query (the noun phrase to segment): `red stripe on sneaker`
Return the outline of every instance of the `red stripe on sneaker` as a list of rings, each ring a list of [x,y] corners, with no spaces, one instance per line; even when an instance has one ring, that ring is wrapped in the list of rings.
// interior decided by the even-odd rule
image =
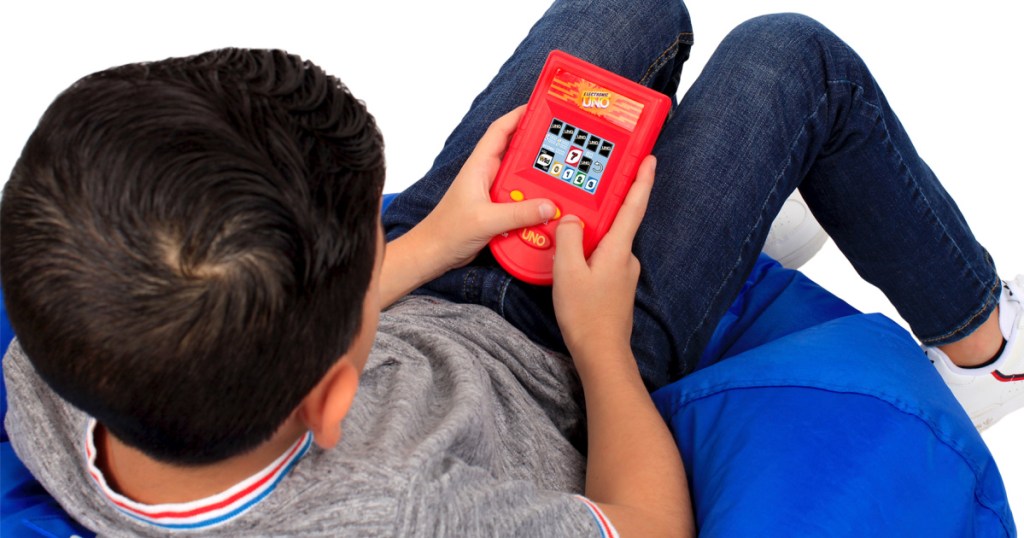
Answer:
[[[995,379],[1001,382],[1011,382],[1020,381],[1024,380],[1024,374],[1019,374],[1007,375],[1003,374],[997,370],[996,370],[991,373]]]

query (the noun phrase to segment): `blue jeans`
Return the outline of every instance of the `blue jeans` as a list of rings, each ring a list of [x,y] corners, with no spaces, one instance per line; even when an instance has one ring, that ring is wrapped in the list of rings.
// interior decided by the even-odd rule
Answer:
[[[797,14],[763,16],[742,24],[725,38],[691,89],[673,111],[654,150],[659,168],[646,216],[633,245],[643,269],[637,292],[632,346],[648,388],[658,388],[692,371],[722,316],[737,297],[760,252],[772,222],[788,195],[798,188],[817,219],[863,278],[882,289],[922,342],[933,345],[959,340],[977,328],[995,307],[1000,289],[993,261],[974,238],[959,210],[915,149],[862,60],[846,44],[819,23]],[[397,197],[383,218],[389,241],[409,230],[436,205],[491,121],[526,101],[549,50],[561,49],[674,97],[692,41],[691,23],[684,5],[677,1],[557,1],[540,20],[454,130],[427,176]],[[548,288],[531,286],[510,277],[485,250],[470,266],[452,271],[416,291],[454,301],[480,304],[493,309],[539,344],[564,352]]]

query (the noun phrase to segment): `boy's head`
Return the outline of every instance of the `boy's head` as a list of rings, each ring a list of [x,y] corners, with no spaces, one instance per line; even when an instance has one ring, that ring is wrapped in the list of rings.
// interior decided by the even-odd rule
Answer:
[[[203,464],[240,454],[270,438],[329,369],[350,348],[363,320],[364,301],[378,251],[379,203],[384,177],[383,141],[372,117],[341,83],[312,64],[282,52],[233,49],[111,69],[84,78],[60,95],[46,112],[25,147],[0,200],[0,274],[13,328],[39,374],[63,397],[99,420],[114,436],[157,459],[180,464]]]

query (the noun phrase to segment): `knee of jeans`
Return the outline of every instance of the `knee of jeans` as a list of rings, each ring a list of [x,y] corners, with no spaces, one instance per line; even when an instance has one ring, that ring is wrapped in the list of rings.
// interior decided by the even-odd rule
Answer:
[[[568,51],[627,77],[664,92],[674,95],[683,63],[688,57],[693,40],[692,26],[687,8],[681,0],[596,0],[575,2],[568,0],[552,7],[564,16],[572,14],[576,24],[584,27],[599,28],[599,32],[587,32],[575,45],[576,50]]]
[[[624,48],[615,43],[614,38],[630,38],[634,41],[645,39],[657,39],[661,36],[655,35],[663,32],[671,35],[665,37],[674,41],[678,35],[688,36],[692,45],[692,24],[688,10],[682,0],[562,0],[553,4],[551,12],[563,15],[573,14],[579,23],[591,23],[596,34],[603,37],[606,46]]]
[[[821,23],[811,17],[797,13],[776,13],[754,17],[740,24],[734,29],[732,33],[772,35],[780,36],[791,35],[805,35],[832,34],[829,30]]]
[[[815,19],[801,14],[791,13],[780,13],[756,17],[740,24],[724,39],[723,44],[728,44],[730,49],[739,54],[746,56],[748,61],[769,64],[774,73],[792,66],[800,66],[800,74],[807,75],[816,73],[805,68],[809,65],[819,69],[825,63],[819,60],[836,52],[836,44],[848,50],[847,46],[830,30]]]
[[[593,10],[608,17],[618,17],[627,18],[633,23],[638,25],[637,30],[642,31],[654,21],[668,20],[677,24],[679,32],[692,33],[692,25],[689,13],[683,0],[563,0],[563,2],[574,2],[578,4],[580,10]]]

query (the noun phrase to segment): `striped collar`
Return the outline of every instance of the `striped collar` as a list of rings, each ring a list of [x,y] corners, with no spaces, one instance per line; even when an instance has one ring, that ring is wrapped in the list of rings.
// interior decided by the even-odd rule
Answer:
[[[85,448],[89,473],[103,494],[118,510],[131,517],[164,529],[186,530],[207,528],[224,523],[242,514],[267,496],[288,473],[311,446],[312,436],[308,431],[277,459],[262,470],[225,491],[209,497],[191,502],[151,505],[135,502],[117,493],[110,488],[95,462],[97,452],[94,441],[94,432],[97,422],[91,418],[86,431]]]

